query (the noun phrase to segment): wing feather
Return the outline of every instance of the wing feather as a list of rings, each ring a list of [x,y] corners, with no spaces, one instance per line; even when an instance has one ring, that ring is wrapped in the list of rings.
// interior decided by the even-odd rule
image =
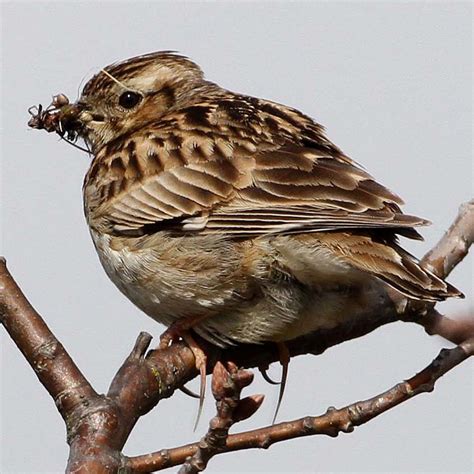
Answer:
[[[94,158],[85,180],[84,191],[85,210],[90,225],[100,231],[124,235],[141,235],[166,230],[180,235],[199,234],[222,234],[230,238],[251,238],[273,234],[295,234],[294,239],[325,240],[335,247],[334,252],[347,260],[352,266],[373,274],[410,296],[423,299],[441,299],[459,292],[420,267],[416,259],[395,245],[394,234],[402,234],[412,238],[421,238],[413,227],[428,224],[424,219],[403,214],[399,206],[404,203],[398,196],[377,182],[365,171],[325,138],[322,127],[296,110],[266,101],[231,94],[231,100],[222,98],[190,107],[139,129],[104,146]],[[351,229],[358,232],[338,233],[347,237],[335,238],[326,231],[343,231]]]
[[[90,220],[113,232],[137,233],[164,228],[179,232],[221,233],[238,237],[265,235],[269,233],[299,233],[346,229],[389,229],[417,238],[418,234],[411,228],[428,223],[423,219],[404,215],[400,209],[401,199],[376,181],[364,170],[341,152],[323,136],[321,127],[298,112],[269,102],[258,103],[249,99],[247,104],[258,105],[260,111],[246,116],[253,119],[238,121],[223,107],[202,106],[209,124],[190,124],[185,111],[178,113],[159,127],[152,123],[150,130],[143,127],[120,144],[112,143],[98,153],[86,178],[85,193],[88,214],[94,217]]]

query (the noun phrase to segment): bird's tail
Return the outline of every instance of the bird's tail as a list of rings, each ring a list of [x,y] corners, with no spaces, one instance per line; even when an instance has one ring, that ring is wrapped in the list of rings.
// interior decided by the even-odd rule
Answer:
[[[392,239],[382,239],[369,235],[338,234],[342,237],[337,239],[337,255],[352,266],[363,271],[371,274],[382,280],[408,297],[416,300],[433,301],[441,301],[451,297],[465,297],[462,293],[453,286],[420,265],[420,261],[402,248]]]
[[[428,301],[442,301],[450,297],[455,297],[464,298],[464,294],[452,285],[420,265],[420,261],[402,248],[396,244],[392,244],[391,248],[396,251],[400,259],[400,275],[395,275],[391,274],[387,276],[383,275],[376,275],[380,278],[395,288],[406,296],[414,299]]]

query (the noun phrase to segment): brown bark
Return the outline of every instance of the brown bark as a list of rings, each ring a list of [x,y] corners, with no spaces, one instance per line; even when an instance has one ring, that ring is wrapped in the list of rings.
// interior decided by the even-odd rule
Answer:
[[[241,390],[253,382],[253,373],[239,368],[229,361],[226,368],[221,362],[217,362],[213,370],[212,381],[212,392],[216,402],[216,416],[210,420],[208,431],[202,439],[195,445],[195,449],[191,456],[185,458],[178,474],[196,474],[203,471],[212,457],[228,450],[226,445],[229,430],[233,424],[246,419],[253,415],[261,405],[264,399],[263,395],[256,395],[240,399]]]
[[[324,415],[314,417],[308,416],[294,421],[281,423],[263,428],[228,436],[225,448],[220,448],[219,453],[256,448],[268,449],[274,443],[305,436],[316,435],[320,434],[335,437],[341,432],[349,433],[353,431],[355,427],[366,423],[377,416],[407,400],[421,393],[430,392],[434,389],[435,382],[444,374],[474,354],[474,338],[471,338],[453,349],[443,349],[430,365],[408,380],[400,383],[390,389],[367,400],[354,403],[338,410],[331,406]],[[159,470],[181,464],[189,457],[196,455],[199,450],[199,444],[195,443],[128,459],[127,464],[134,473],[145,473]]]

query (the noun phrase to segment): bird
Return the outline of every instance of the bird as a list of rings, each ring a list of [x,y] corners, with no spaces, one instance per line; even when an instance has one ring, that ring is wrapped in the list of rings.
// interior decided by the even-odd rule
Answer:
[[[182,336],[192,348],[202,375],[205,358],[190,334],[197,334],[217,347],[272,342],[280,345],[303,335],[354,320],[371,303],[366,299],[370,289],[394,289],[410,299],[434,302],[463,295],[451,285],[420,265],[419,260],[401,247],[397,236],[422,239],[415,228],[429,224],[427,220],[401,212],[402,199],[374,178],[326,137],[325,129],[313,119],[292,107],[230,91],[206,79],[200,67],[187,57],[172,51],[159,51],[116,62],[100,70],[86,84],[74,105],[61,95],[51,107],[30,119],[30,126],[52,130],[73,141],[82,138],[93,157],[83,185],[84,212],[103,269],[121,292],[148,316],[168,327],[160,339],[163,347]]]

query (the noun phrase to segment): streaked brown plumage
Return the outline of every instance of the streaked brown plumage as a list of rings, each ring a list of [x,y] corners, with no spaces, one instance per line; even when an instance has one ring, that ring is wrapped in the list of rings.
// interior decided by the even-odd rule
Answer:
[[[370,288],[388,284],[412,299],[435,301],[460,294],[455,288],[419,266],[419,262],[396,243],[396,234],[419,239],[414,227],[426,224],[425,220],[401,213],[401,199],[372,178],[325,137],[322,127],[300,112],[280,104],[230,92],[204,79],[200,68],[185,57],[164,51],[134,58],[106,67],[88,82],[77,104],[62,107],[57,111],[61,130],[82,136],[95,155],[84,182],[84,208],[94,242],[106,272],[122,292],[150,316],[168,326],[181,318],[197,318],[193,329],[208,340],[221,346],[241,342],[285,341],[322,327],[331,327],[350,318],[356,318],[367,303],[363,297]]]

